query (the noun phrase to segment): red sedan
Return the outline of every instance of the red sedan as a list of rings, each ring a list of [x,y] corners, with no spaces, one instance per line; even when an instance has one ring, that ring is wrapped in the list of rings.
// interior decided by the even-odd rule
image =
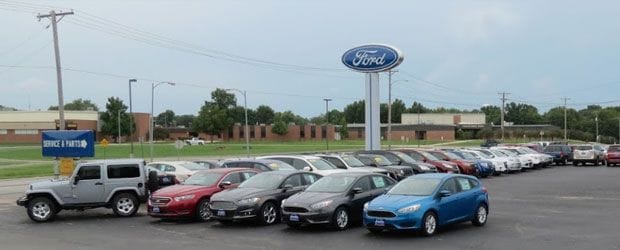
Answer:
[[[607,155],[606,157],[607,162],[607,166],[615,166],[618,164],[620,164],[620,145],[610,145],[607,151]]]
[[[206,221],[210,219],[211,215],[209,208],[209,200],[212,195],[225,189],[237,187],[242,182],[260,172],[254,169],[238,168],[222,168],[201,171],[194,174],[184,182],[182,184],[166,187],[158,190],[149,197],[148,204],[148,214],[153,217],[158,218],[194,218],[200,221]]]
[[[447,161],[441,160],[427,152],[422,150],[406,149],[400,149],[396,151],[403,152],[417,161],[423,162],[431,164],[435,166],[439,172],[446,173],[459,173],[459,169],[457,164]]]
[[[437,158],[442,159],[440,160],[449,161],[455,163],[458,167],[461,174],[474,175],[475,175],[476,171],[476,169],[472,166],[473,162],[460,158],[456,155],[453,154],[449,152],[445,152],[440,150],[433,150],[428,152]]]

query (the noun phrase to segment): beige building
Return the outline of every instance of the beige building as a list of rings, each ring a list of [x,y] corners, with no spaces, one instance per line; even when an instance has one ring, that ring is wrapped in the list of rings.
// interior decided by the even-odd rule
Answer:
[[[486,121],[486,117],[484,113],[423,113],[419,114],[411,113],[403,113],[401,117],[401,123],[403,124],[418,125],[416,124],[433,125],[484,125]]]
[[[48,130],[55,130],[59,128],[59,111],[0,111],[0,143],[36,143],[41,141],[41,132]],[[99,115],[97,111],[65,111],[65,124],[67,130],[88,130],[99,131]]]

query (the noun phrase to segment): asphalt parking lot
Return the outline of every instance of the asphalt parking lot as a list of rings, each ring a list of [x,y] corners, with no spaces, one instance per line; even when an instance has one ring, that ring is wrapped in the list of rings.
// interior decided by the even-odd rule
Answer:
[[[363,227],[356,227],[340,233],[319,228],[296,230],[290,229],[283,225],[261,227],[250,224],[223,226],[216,222],[198,223],[186,221],[176,222],[164,222],[146,216],[143,207],[137,217],[127,219],[113,217],[111,210],[99,209],[82,212],[62,211],[52,223],[37,224],[29,220],[23,208],[15,205],[14,200],[24,188],[17,185],[0,185],[0,244],[3,249],[240,249],[456,249],[620,249],[620,181],[620,168],[594,167],[552,167],[482,180],[489,190],[491,202],[489,221],[485,227],[479,228],[466,223],[444,228],[436,236],[429,238],[420,237],[413,232],[390,232],[377,235],[370,234]]]

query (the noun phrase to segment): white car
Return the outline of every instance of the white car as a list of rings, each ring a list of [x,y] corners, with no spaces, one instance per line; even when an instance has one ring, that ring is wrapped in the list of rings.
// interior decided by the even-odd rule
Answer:
[[[463,152],[468,153],[478,159],[482,160],[486,160],[492,162],[495,170],[496,175],[497,174],[504,173],[508,172],[507,166],[507,162],[504,160],[487,155],[475,150],[469,150],[463,149],[465,150],[458,150]]]
[[[493,147],[492,150],[498,150],[510,156],[517,157],[519,160],[521,164],[522,168],[522,170],[528,169],[532,169],[533,168],[535,164],[540,164],[540,159],[539,159],[532,155],[529,155],[525,153],[520,151],[516,148],[512,147]]]
[[[201,139],[197,138],[193,137],[195,138],[193,138],[186,140],[185,141],[186,144],[191,146],[192,145],[204,145],[205,143],[205,141]]]
[[[521,163],[518,157],[514,156],[511,156],[499,150],[489,149],[479,149],[477,150],[492,157],[495,157],[500,159],[504,159],[507,163],[507,168],[509,172],[512,172],[521,171],[522,169]]]
[[[152,167],[162,172],[174,174],[179,181],[184,181],[188,178],[195,173],[199,171],[209,169],[197,163],[186,161],[162,161],[160,162],[154,162],[147,164],[148,167]]]
[[[541,153],[534,150],[528,147],[518,147],[518,150],[525,152],[537,158],[540,162],[538,167],[545,167],[551,165],[553,162],[553,157],[547,154]],[[535,167],[537,167],[536,164]]]
[[[299,155],[276,155],[272,156],[257,157],[257,159],[272,159],[281,161],[287,163],[295,168],[295,169],[300,170],[312,172],[325,176],[335,173],[347,172],[346,170],[340,169],[331,163],[317,156]]]

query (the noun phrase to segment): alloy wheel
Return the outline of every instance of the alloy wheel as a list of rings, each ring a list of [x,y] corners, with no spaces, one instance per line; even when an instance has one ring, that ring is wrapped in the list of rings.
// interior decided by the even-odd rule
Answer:
[[[117,206],[117,210],[124,214],[130,214],[134,208],[134,203],[132,199],[123,197],[124,198],[119,199],[116,205]]]
[[[36,202],[32,207],[32,213],[35,217],[39,219],[44,220],[50,215],[52,211],[50,205],[44,202]]]
[[[273,205],[269,204],[267,204],[263,211],[263,217],[266,224],[271,224],[275,222],[277,215],[277,213]]]
[[[426,217],[425,224],[425,231],[427,235],[431,235],[435,232],[437,224],[436,226],[436,222],[437,223],[434,215],[430,214]]]
[[[348,215],[346,211],[346,210],[343,209],[338,212],[338,213],[336,221],[337,221],[337,226],[342,229],[342,228],[346,228],[348,224]]]

